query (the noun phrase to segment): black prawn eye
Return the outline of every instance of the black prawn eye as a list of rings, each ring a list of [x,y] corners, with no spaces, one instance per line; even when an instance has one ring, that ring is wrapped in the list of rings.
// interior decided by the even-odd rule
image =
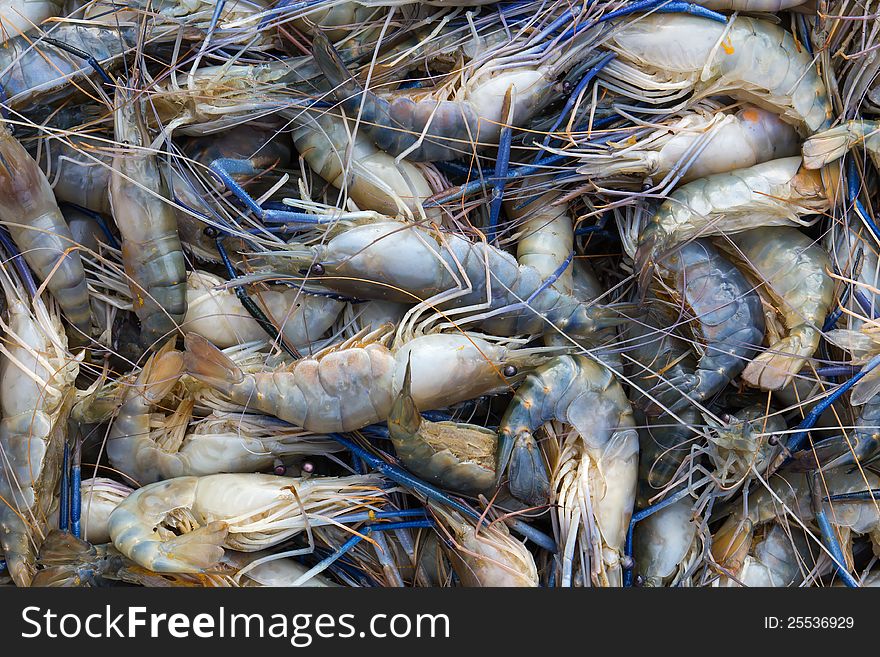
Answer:
[[[219,230],[212,226],[209,226],[203,229],[203,234],[207,237],[213,239],[217,238],[220,234]]]
[[[517,374],[518,370],[514,365],[508,365],[503,368],[503,373],[505,377],[512,377]]]
[[[325,269],[323,265],[319,263],[314,263],[310,269],[310,274],[317,276],[321,276],[325,273]]]

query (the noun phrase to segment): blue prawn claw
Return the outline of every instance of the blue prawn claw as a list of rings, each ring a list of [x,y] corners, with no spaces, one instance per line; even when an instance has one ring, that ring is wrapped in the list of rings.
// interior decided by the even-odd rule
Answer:
[[[789,452],[793,453],[799,450],[806,439],[809,432],[815,425],[823,413],[836,401],[854,386],[870,372],[880,364],[880,354],[872,358],[862,369],[859,373],[855,375],[842,384],[813,408],[790,436],[786,446]]]
[[[860,586],[847,569],[845,557],[837,536],[827,516],[821,493],[823,482],[822,474],[817,470],[811,477],[811,505],[816,521],[819,526],[823,542],[830,553],[838,574],[846,586],[852,588],[856,588]]]
[[[608,13],[601,18],[602,22],[637,13],[653,11],[659,13],[680,13],[698,16],[723,23],[727,23],[727,17],[722,14],[708,9],[698,4],[673,0],[636,0],[622,8]]]
[[[251,211],[264,223],[297,224],[308,226],[324,223],[330,221],[311,214],[263,207],[236,181],[235,176],[250,175],[255,175],[259,172],[250,161],[241,159],[219,158],[211,162],[209,167],[232,193]]]
[[[399,466],[384,460],[366,450],[352,440],[340,434],[331,432],[330,436],[375,470],[395,482],[413,491],[431,501],[450,507],[472,519],[480,521],[481,517],[476,511],[459,500],[416,477]],[[516,518],[506,522],[511,528],[552,553],[556,552],[555,540]]]

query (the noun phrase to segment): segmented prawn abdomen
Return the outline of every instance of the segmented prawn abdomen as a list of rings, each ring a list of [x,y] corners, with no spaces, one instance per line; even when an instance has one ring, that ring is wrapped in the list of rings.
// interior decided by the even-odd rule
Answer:
[[[68,320],[83,334],[89,335],[91,312],[84,268],[71,232],[58,206],[46,176],[20,143],[3,127],[0,131],[0,215],[28,264],[41,281],[45,281],[47,287],[61,307]]]
[[[743,370],[762,343],[764,331],[764,317],[760,298],[741,273],[706,240],[695,240],[680,247],[660,264],[661,275],[670,281],[677,299],[690,314],[689,322],[691,330],[701,343],[703,350],[695,376],[688,381],[681,391],[696,401],[704,401],[719,391]],[[671,408],[682,408],[686,400],[678,399]]]

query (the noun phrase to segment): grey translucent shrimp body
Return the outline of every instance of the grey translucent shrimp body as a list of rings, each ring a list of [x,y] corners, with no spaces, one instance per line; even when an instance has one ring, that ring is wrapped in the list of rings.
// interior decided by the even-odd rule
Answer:
[[[147,346],[173,333],[186,314],[186,270],[174,209],[167,197],[166,185],[154,153],[148,148],[149,141],[139,99],[129,99],[119,90],[116,95],[116,109],[115,123],[117,140],[131,146],[114,157],[110,188],[110,199],[114,218],[121,234],[123,259],[133,298],[133,309],[141,323],[142,339]]]
[[[840,158],[856,145],[861,145],[876,167],[880,164],[880,121],[872,120],[852,120],[810,136],[803,144],[802,149],[805,167],[811,169],[818,169]]]
[[[312,170],[325,180],[346,193],[361,209],[379,212],[391,216],[401,215],[418,218],[424,211],[421,206],[432,194],[431,188],[424,174],[413,164],[406,161],[396,162],[392,156],[376,147],[361,130],[356,130],[353,120],[327,113],[301,113],[295,119],[296,126],[292,134],[295,147]]]
[[[343,61],[324,37],[319,35],[314,39],[314,57],[333,87],[332,94],[350,116],[361,116],[361,127],[379,147],[394,156],[428,162],[454,159],[472,151],[475,144],[497,144],[503,125],[523,126],[556,97],[555,84],[557,76],[576,61],[583,47],[569,45],[549,51],[543,61],[525,62],[513,67],[495,66],[495,62],[490,61],[468,73],[455,72],[445,83],[427,91],[417,90],[413,93],[391,93],[387,99],[366,88],[348,72]],[[458,78],[462,78],[461,87],[454,90],[450,86],[458,83]]]
[[[816,511],[822,509],[827,520],[833,527],[848,567],[852,564],[852,541],[855,536],[868,536],[875,551],[880,544],[880,511],[874,501],[837,499],[831,502],[828,498],[880,489],[880,478],[870,469],[836,468],[822,473],[821,481],[816,491],[814,475],[804,472],[780,471],[768,480],[769,487],[762,487],[749,496],[747,514],[743,513],[741,503],[736,501],[733,513],[715,535],[714,542],[721,548],[726,544],[735,547],[745,541],[745,548],[749,547],[753,530],[783,518],[792,517],[810,529],[817,526]],[[720,542],[718,534],[726,534],[729,538]],[[813,497],[817,494],[825,498],[819,501]],[[810,544],[810,551],[815,553],[816,547]],[[713,546],[713,554],[721,560]],[[729,548],[728,552],[743,551]]]
[[[654,587],[687,585],[683,578],[684,573],[700,556],[695,547],[697,543],[697,530],[692,509],[692,501],[686,498],[648,517],[636,526],[634,541],[634,556],[641,585]]]
[[[66,317],[83,336],[88,336],[91,323],[91,311],[84,267],[71,232],[58,206],[46,176],[20,143],[2,126],[0,130],[0,217],[28,264],[40,280],[44,281]]]
[[[441,535],[446,537],[451,546],[445,546],[445,552],[464,587],[538,587],[538,575],[533,555],[522,542],[512,537],[504,523],[493,523],[489,525],[478,524],[454,510],[432,504],[431,508],[442,528]]]
[[[312,357],[299,360],[290,365],[253,373],[244,371],[198,334],[187,334],[185,360],[188,373],[218,390],[237,403],[275,416],[308,431],[321,432],[348,432],[385,420],[390,413],[394,398],[402,388],[407,366],[412,366],[412,397],[417,406],[426,410],[441,408],[483,395],[503,392],[518,378],[519,368],[545,362],[544,349],[516,349],[465,334],[430,334],[418,337],[390,350],[377,335],[387,335],[385,327],[376,334],[357,336]]]
[[[676,174],[676,182],[685,183],[711,175],[748,167],[768,161],[797,155],[800,149],[800,140],[796,130],[773,113],[755,106],[747,105],[734,114],[722,110],[714,103],[703,101],[700,105],[662,122],[646,134],[642,131],[625,140],[610,142],[597,148],[587,141],[577,171],[591,178],[606,178],[621,174],[649,178],[655,181],[667,180]]]
[[[672,411],[677,412],[692,403],[705,402],[725,386],[744,369],[762,343],[764,331],[764,316],[760,298],[742,274],[706,240],[696,240],[682,246],[659,264],[660,277],[669,282],[671,295],[687,311],[691,331],[702,345],[703,352],[695,372],[667,380],[672,390],[663,393],[657,397]]]
[[[642,322],[632,323],[626,336],[636,347],[627,353],[637,362],[630,366],[630,376],[634,385],[630,394],[640,439],[639,482],[639,508],[648,507],[650,498],[659,493],[669,483],[688,454],[697,437],[691,427],[700,423],[699,409],[689,406],[677,413],[677,418],[663,412],[659,414],[646,412],[654,408],[654,403],[644,393],[654,396],[668,396],[672,390],[666,380],[681,380],[694,375],[698,365],[690,344],[667,327],[674,327],[677,318],[670,309],[655,304]]]
[[[651,94],[639,95],[649,87],[675,97],[692,90],[695,98],[728,95],[753,103],[778,114],[802,133],[808,135],[828,127],[832,117],[832,107],[824,84],[811,55],[785,29],[767,21],[739,16],[726,25],[706,18],[681,14],[654,14],[629,21],[612,35],[610,47],[618,53],[618,60],[604,69],[600,75],[616,84],[611,88],[639,98],[648,98]]]
[[[723,569],[722,576],[712,585],[726,587],[777,587],[796,586],[802,582],[809,568],[811,547],[807,544],[802,531],[798,527],[784,526],[777,521],[755,527],[749,520],[742,521],[736,516],[732,516],[713,537],[712,553]]]
[[[519,264],[512,255],[484,242],[474,242],[460,235],[399,222],[381,222],[351,228],[318,246],[290,249],[274,262],[300,274],[310,272],[321,285],[335,292],[363,299],[377,299],[408,303],[421,302],[462,324],[479,322],[482,329],[495,335],[507,336],[544,333],[550,324],[574,338],[591,336],[594,331],[623,321],[611,309],[582,302],[573,296],[561,293],[544,279],[536,268]]]
[[[243,473],[179,477],[150,484],[139,489],[124,499],[109,516],[109,531],[115,547],[127,557],[145,568],[158,572],[200,573],[215,566],[223,557],[225,549],[253,552],[274,546],[302,532],[333,523],[333,518],[348,511],[381,503],[386,492],[381,489],[382,479],[376,476],[294,478],[260,474]]]
[[[10,574],[19,586],[28,586],[34,574],[36,551],[48,531],[49,522],[56,503],[67,421],[73,399],[74,382],[79,372],[79,360],[70,356],[60,319],[37,298],[31,304],[22,300],[24,293],[8,285],[3,271],[2,285],[9,307],[0,323],[5,337],[0,346],[0,384],[4,392],[0,397],[0,409],[3,417],[0,428],[0,542]]]
[[[101,148],[109,145],[105,142],[92,139],[85,136],[72,135],[68,138],[45,140],[42,151],[41,166],[49,179],[57,201],[74,204],[95,212],[111,215],[111,208],[108,192],[112,166],[112,155]]]
[[[805,215],[821,213],[830,209],[837,198],[836,173],[831,170],[821,172],[803,168],[801,157],[788,157],[725,173],[711,175],[683,185],[669,195],[639,234],[636,256],[636,265],[645,277],[653,263],[670,249],[686,240],[717,235],[730,235],[761,227],[812,225]]]

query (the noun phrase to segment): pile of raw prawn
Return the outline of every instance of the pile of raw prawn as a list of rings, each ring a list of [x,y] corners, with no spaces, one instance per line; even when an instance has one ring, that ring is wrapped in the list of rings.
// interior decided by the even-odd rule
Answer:
[[[861,586],[880,581],[880,231],[875,221],[880,155],[880,4],[845,0],[602,0],[581,4],[551,0],[188,0],[1,0],[0,16],[0,583],[21,586],[716,586]]]

